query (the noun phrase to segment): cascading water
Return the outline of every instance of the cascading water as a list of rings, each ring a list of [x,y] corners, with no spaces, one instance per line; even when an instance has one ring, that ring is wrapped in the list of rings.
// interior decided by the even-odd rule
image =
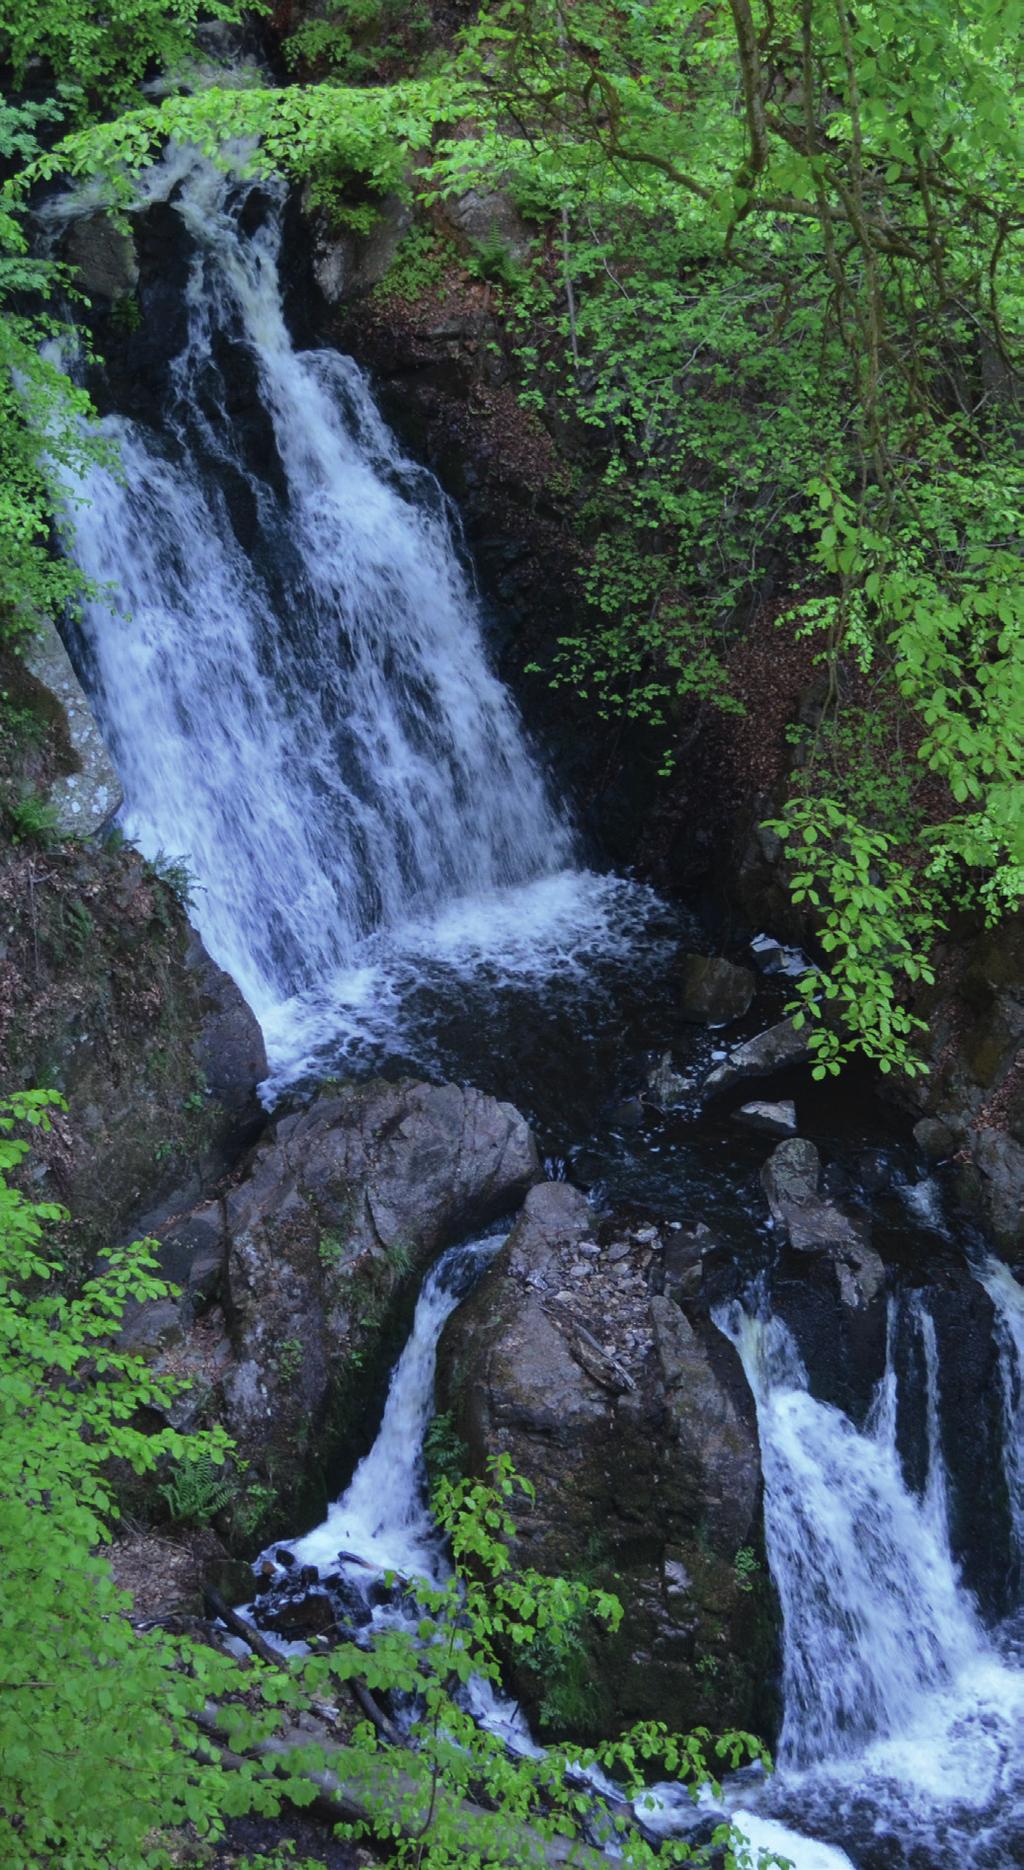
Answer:
[[[994,1304],[1003,1406],[1003,1460],[1014,1536],[1015,1554],[1024,1586],[1024,1290],[1005,1264],[993,1258],[987,1258],[977,1271],[977,1276]]]
[[[764,1806],[842,1842],[863,1865],[954,1864],[996,1870],[1017,1870],[1024,1837],[1024,1676],[1009,1644],[984,1630],[949,1549],[935,1324],[918,1294],[890,1316],[888,1367],[866,1424],[860,1430],[838,1409],[815,1399],[791,1333],[762,1303],[724,1307],[716,1319],[739,1353],[757,1408],[764,1475],[766,1546],[782,1610],[784,1719],[778,1751],[780,1771]],[[923,1405],[927,1468],[920,1495],[906,1483],[896,1445],[898,1390],[894,1353],[896,1323],[917,1337],[924,1376]]]
[[[399,453],[355,365],[330,350],[298,351],[286,327],[279,274],[280,194],[174,150],[152,175],[149,201],[169,201],[190,238],[184,331],[167,369],[158,424],[108,417],[124,473],[92,475],[73,546],[83,567],[110,595],[86,608],[79,645],[85,676],[126,788],[125,829],[149,855],[183,856],[197,880],[196,919],[213,954],[238,981],[265,1028],[275,1085],[388,1049],[428,982],[445,1021],[469,977],[481,985],[464,1018],[482,1029],[503,984],[591,976],[596,957],[647,949],[643,1003],[657,1006],[666,947],[646,893],[575,867],[573,834],[549,797],[513,707],[488,665],[480,618],[436,483]],[[738,1306],[720,1321],[741,1352],[760,1420],[768,1551],[784,1617],[785,1712],[778,1775],[764,1787],[733,1786],[726,1800],[752,1838],[810,1869],[1019,1870],[1024,1861],[1024,1683],[1008,1631],[986,1633],[950,1553],[938,1338],[926,1301],[914,1297],[890,1318],[888,1369],[863,1428],[812,1395],[794,1340],[778,1319]],[[421,1453],[438,1334],[470,1271],[490,1251],[486,1242],[445,1257],[426,1283],[375,1446],[324,1524],[293,1546],[300,1563],[336,1567],[340,1548],[379,1568],[436,1576],[444,1562],[423,1501]],[[1024,1573],[1024,1294],[1005,1268],[991,1261],[976,1273],[996,1307],[1006,1477],[1020,1573]],[[641,1143],[632,1130],[622,1152],[647,1201],[656,1182],[674,1213],[702,1170],[688,1143]],[[913,1341],[923,1457],[919,1492],[907,1484],[896,1431],[908,1399],[895,1352],[900,1330]],[[939,1224],[934,1182],[906,1186],[906,1209],[934,1233]],[[746,1197],[719,1177],[701,1199],[742,1210]],[[573,1020],[601,1070],[614,1071],[583,1014]],[[347,1566],[353,1588],[377,1573]],[[497,1703],[480,1714],[498,1726],[507,1717]],[[496,1030],[496,1051],[512,1033],[515,1018]],[[539,994],[526,1017],[544,1027]],[[842,1844],[811,1843],[790,1825]],[[665,1044],[658,1022],[641,1045]]]
[[[356,1584],[362,1583],[368,1563],[381,1573],[388,1570],[437,1582],[444,1570],[441,1544],[427,1505],[423,1444],[433,1405],[437,1345],[446,1320],[499,1249],[505,1236],[495,1235],[448,1250],[429,1273],[420,1292],[410,1336],[393,1372],[381,1425],[373,1447],[357,1468],[350,1484],[321,1524],[291,1546],[299,1563],[330,1569],[336,1565],[340,1551],[355,1553],[362,1562],[351,1573]]]
[[[237,981],[262,1023],[277,1076],[293,1076],[325,1040],[386,1027],[410,975],[422,961],[502,970],[566,968],[577,950],[608,939],[618,884],[573,868],[573,834],[550,800],[507,692],[489,669],[477,607],[436,482],[399,453],[354,362],[331,350],[297,351],[286,328],[279,271],[283,190],[226,174],[189,151],[173,151],[151,175],[147,199],[170,199],[191,240],[186,342],[171,362],[159,433],[125,418],[107,418],[123,473],[96,471],[81,489],[73,553],[109,598],[87,606],[81,637],[87,680],[125,791],[124,830],[149,855],[182,856],[198,882],[195,915],[211,953]],[[224,412],[240,399],[225,360],[250,373],[259,434]]]

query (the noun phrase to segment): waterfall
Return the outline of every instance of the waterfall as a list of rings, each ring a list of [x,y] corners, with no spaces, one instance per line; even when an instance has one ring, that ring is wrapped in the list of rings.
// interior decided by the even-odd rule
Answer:
[[[70,491],[73,554],[106,595],[86,607],[79,643],[86,681],[125,790],[124,831],[150,856],[182,857],[196,880],[195,917],[212,955],[236,980],[263,1024],[277,1074],[296,1073],[327,1033],[384,1022],[401,994],[393,975],[429,955],[451,965],[556,969],[608,931],[614,883],[573,868],[573,833],[550,799],[510,698],[489,667],[477,600],[457,552],[450,514],[434,480],[400,453],[355,363],[331,350],[297,351],[285,323],[280,272],[283,188],[221,171],[192,152],[173,149],[148,180],[147,199],[168,199],[190,236],[186,342],[171,362],[158,431],[122,416],[104,423],[120,454],[122,473],[98,470]]]
[[[781,1321],[734,1309],[719,1321],[737,1346],[757,1406],[764,1473],[767,1553],[781,1601],[784,1629],[784,1718],[779,1747],[780,1764],[791,1767],[851,1756],[876,1737],[901,1731],[977,1651],[980,1637],[972,1610],[961,1588],[936,1507],[938,1491],[919,1501],[907,1490],[888,1424],[859,1433],[840,1410],[813,1399],[793,1338]]]
[[[1024,1573],[1024,1290],[1005,1263],[989,1256],[975,1273],[992,1300],[996,1315],[996,1331],[1003,1409],[1003,1462],[1009,1500],[1017,1564]]]
[[[814,1399],[794,1338],[757,1289],[746,1304],[734,1302],[716,1312],[716,1322],[737,1348],[756,1405],[762,1456],[766,1548],[782,1611],[784,1715],[778,1751],[779,1773],[760,1804],[842,1843],[859,1861],[910,1870],[942,1842],[942,1860],[979,1870],[1017,1870],[1024,1808],[1024,1678],[1013,1620],[1004,1631],[987,1632],[960,1578],[950,1547],[935,1324],[920,1293],[892,1303],[889,1316],[887,1367],[863,1429],[858,1429],[839,1409]],[[926,1460],[919,1492],[908,1484],[897,1449],[896,1415],[906,1406],[919,1415]],[[985,1282],[1000,1290],[1008,1344],[1024,1320],[1023,1296],[1005,1270],[989,1265]],[[917,1348],[905,1396],[895,1362],[896,1342],[907,1332]],[[1020,1398],[1019,1387],[1007,1390],[1008,1447]],[[1020,1372],[1019,1341],[1006,1367]]]
[[[325,1520],[291,1547],[299,1562],[326,1570],[336,1565],[339,1551],[353,1552],[380,1572],[389,1570],[438,1582],[444,1570],[440,1542],[427,1504],[423,1441],[433,1408],[437,1345],[446,1320],[499,1249],[505,1236],[499,1234],[448,1250],[428,1274],[421,1289],[409,1338],[392,1374],[380,1429],[370,1452],[363,1458],[345,1492],[332,1506]],[[353,1573],[358,1583],[363,1568]]]

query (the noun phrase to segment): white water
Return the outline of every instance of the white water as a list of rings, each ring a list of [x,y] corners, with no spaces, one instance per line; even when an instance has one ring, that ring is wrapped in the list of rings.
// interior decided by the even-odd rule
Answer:
[[[290,1546],[297,1560],[325,1572],[336,1568],[339,1552],[353,1553],[381,1573],[389,1570],[438,1583],[448,1574],[441,1545],[427,1505],[423,1439],[433,1411],[437,1345],[445,1323],[479,1272],[496,1255],[504,1236],[498,1235],[449,1250],[426,1277],[418,1300],[410,1336],[392,1374],[383,1417],[374,1445],[358,1466],[348,1487],[320,1525]],[[364,1566],[349,1566],[350,1577],[359,1585],[366,1576]]]
[[[477,603],[457,553],[446,506],[432,477],[406,460],[379,416],[358,366],[331,350],[297,351],[285,323],[279,265],[282,208],[276,191],[261,186],[265,217],[255,232],[243,231],[254,188],[188,152],[173,151],[149,180],[148,199],[169,198],[191,235],[187,342],[173,362],[159,432],[117,417],[104,424],[121,449],[122,477],[96,470],[83,488],[73,552],[112,600],[88,606],[83,628],[87,680],[125,791],[124,830],[150,856],[183,857],[198,883],[194,914],[209,950],[238,983],[264,1027],[275,1080],[297,1076],[325,1045],[379,1040],[399,1019],[411,975],[489,970],[538,979],[629,941],[642,893],[574,867],[574,836],[551,802],[509,697],[489,667]]]
[[[1003,1456],[1017,1561],[1024,1569],[1024,1290],[1003,1262],[988,1257],[975,1274],[991,1298],[996,1311],[996,1328],[1003,1407]]]
[[[764,1475],[766,1547],[782,1610],[784,1719],[778,1752],[779,1774],[768,1786],[764,1806],[847,1841],[852,1833],[894,1840],[893,1861],[1020,1870],[1015,1844],[999,1844],[999,1823],[1021,1812],[1024,1795],[1024,1675],[1010,1647],[985,1633],[951,1554],[947,1524],[947,1488],[941,1441],[940,1375],[932,1320],[917,1297],[904,1307],[904,1324],[918,1335],[924,1371],[927,1474],[920,1497],[906,1483],[895,1444],[896,1381],[889,1328],[890,1364],[866,1426],[860,1430],[839,1410],[812,1397],[794,1340],[780,1320],[732,1305],[717,1320],[738,1349],[757,1409]],[[942,1837],[947,1855],[925,1858]],[[1003,1295],[1018,1322],[1020,1302]]]
[[[449,1249],[426,1277],[420,1293],[409,1338],[393,1372],[381,1424],[373,1447],[359,1464],[350,1483],[318,1527],[289,1545],[300,1565],[315,1566],[322,1575],[344,1573],[350,1585],[367,1596],[387,1572],[441,1586],[451,1572],[428,1506],[424,1438],[433,1410],[437,1347],[445,1322],[502,1244],[502,1234]],[[539,1753],[517,1705],[497,1692],[491,1683],[480,1678],[469,1686],[470,1706],[475,1717],[519,1753]],[[416,1607],[398,1602],[375,1609],[373,1622],[416,1624]]]

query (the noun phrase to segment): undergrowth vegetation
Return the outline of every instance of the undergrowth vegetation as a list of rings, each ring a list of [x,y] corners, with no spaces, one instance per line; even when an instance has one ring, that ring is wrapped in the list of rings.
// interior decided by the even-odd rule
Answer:
[[[473,1717],[465,1693],[473,1681],[500,1684],[502,1650],[568,1657],[587,1619],[615,1626],[622,1609],[613,1597],[584,1583],[513,1568],[514,1502],[530,1491],[500,1456],[487,1483],[441,1477],[433,1504],[452,1559],[448,1583],[400,1580],[408,1618],[308,1655],[239,1659],[193,1638],[132,1627],[130,1598],[116,1587],[106,1553],[118,1518],[117,1468],[164,1475],[164,1497],[176,1517],[202,1522],[229,1497],[228,1442],[220,1429],[184,1435],[166,1425],[183,1385],[118,1344],[125,1306],[168,1296],[147,1241],[106,1255],[75,1298],[59,1291],[49,1239],[60,1209],[28,1199],[11,1178],[25,1163],[28,1132],[45,1130],[58,1097],[35,1091],[0,1104],[0,1534],[5,1554],[4,1592],[19,1614],[0,1619],[0,1856],[13,1870],[159,1870],[202,1861],[234,1815],[283,1815],[314,1802],[318,1775],[332,1770],[350,1798],[341,1834],[380,1847],[387,1862],[439,1870],[461,1865],[542,1866],[550,1839],[575,1837],[583,1818],[638,1870],[693,1861],[691,1847],[671,1839],[656,1853],[635,1827],[628,1807],[652,1776],[669,1774],[698,1786],[710,1778],[709,1758],[730,1764],[765,1756],[758,1742],[745,1734],[675,1736],[651,1722],[593,1750],[561,1745],[538,1756],[517,1754]],[[351,1683],[374,1708],[391,1697],[408,1713],[400,1740],[390,1722],[338,1722],[337,1705]],[[751,1854],[722,1826],[713,1847],[727,1867],[749,1862]],[[597,1800],[584,1775],[598,1764],[619,1786],[619,1799]]]

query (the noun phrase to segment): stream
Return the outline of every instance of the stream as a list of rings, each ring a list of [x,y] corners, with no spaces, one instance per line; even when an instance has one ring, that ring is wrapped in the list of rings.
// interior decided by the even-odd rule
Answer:
[[[870,1216],[887,1262],[969,1256],[975,1287],[991,1301],[1000,1447],[978,1470],[1004,1504],[989,1529],[970,1524],[972,1444],[948,1380],[957,1341],[944,1299],[912,1277],[893,1281],[885,1370],[865,1410],[848,1413],[827,1395],[792,1323],[775,1314],[765,1273],[774,1250],[758,1179],[767,1145],[701,1099],[700,1080],[724,1050],[718,1034],[682,1021],[669,965],[677,949],[703,945],[697,920],[630,878],[608,874],[585,848],[489,658],[490,625],[460,543],[457,519],[431,475],[404,456],[352,360],[292,342],[280,272],[284,193],[172,149],[150,176],[140,211],[173,211],[182,256],[179,317],[159,343],[159,309],[147,308],[150,375],[139,403],[104,415],[125,473],[92,472],[70,549],[108,595],[87,606],[70,644],[125,787],[124,833],[152,859],[184,859],[195,881],[194,918],[213,957],[235,978],[263,1026],[270,1064],[266,1104],[329,1077],[405,1071],[474,1083],[514,1101],[534,1123],[553,1169],[584,1185],[596,1206],[627,1202],[654,1216],[713,1219],[737,1272],[714,1320],[738,1351],[756,1406],[765,1483],[766,1545],[783,1616],[783,1717],[773,1778],[741,1773],[724,1790],[725,1806],[749,1838],[807,1870],[1020,1870],[1024,1849],[1024,1290],[979,1244],[949,1235],[939,1184],[923,1175],[904,1137],[860,1089],[814,1089],[793,1075],[801,1134],[818,1143]],[[445,1562],[425,1505],[422,1436],[432,1408],[434,1356],[443,1322],[499,1242],[458,1246],[427,1277],[375,1444],[323,1524],[292,1542],[294,1558],[331,1576],[344,1550],[377,1566],[436,1576]],[[668,1051],[685,1084],[670,1111],[641,1096],[649,1066]],[[657,1824],[667,1832],[702,1819],[673,1787],[658,1788]],[[742,1037],[779,1017],[785,985],[766,980]],[[1001,1581],[986,1599],[970,1567]]]

